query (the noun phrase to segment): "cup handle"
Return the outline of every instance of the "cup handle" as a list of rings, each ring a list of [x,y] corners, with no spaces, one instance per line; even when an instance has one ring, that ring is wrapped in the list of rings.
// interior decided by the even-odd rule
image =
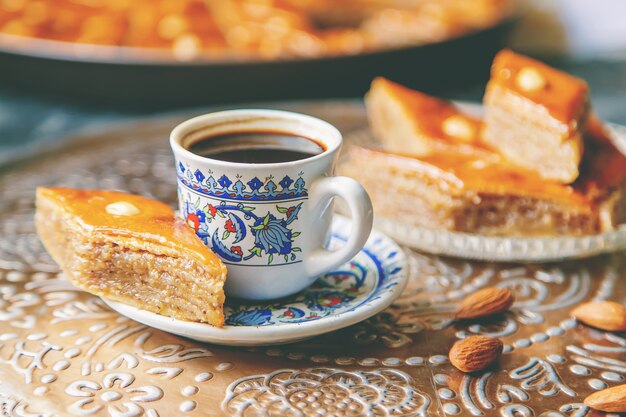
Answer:
[[[327,177],[316,180],[312,185],[309,198],[312,205],[312,218],[320,217],[323,211],[327,208],[330,201],[333,197],[342,198],[347,204],[351,212],[352,224],[351,235],[346,243],[339,249],[333,251],[322,248],[315,249],[305,261],[308,275],[314,277],[321,275],[349,260],[357,254],[364,246],[371,232],[373,221],[373,210],[371,201],[369,196],[361,184],[351,178],[339,176]]]

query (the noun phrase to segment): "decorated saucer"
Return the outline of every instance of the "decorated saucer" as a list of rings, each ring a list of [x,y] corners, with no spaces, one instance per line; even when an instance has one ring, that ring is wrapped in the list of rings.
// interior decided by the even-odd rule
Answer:
[[[219,328],[200,323],[182,321],[143,310],[121,303],[103,299],[112,309],[136,321],[162,330],[199,341],[223,345],[248,346],[290,343],[346,327],[368,318],[385,309],[400,295],[406,285],[408,274],[405,256],[399,246],[381,232],[373,231],[363,249],[349,262],[319,278],[311,287],[290,298],[265,303],[238,303],[227,300],[225,307],[225,327]],[[349,237],[351,222],[342,216],[336,216],[332,230],[331,248],[340,246]]]

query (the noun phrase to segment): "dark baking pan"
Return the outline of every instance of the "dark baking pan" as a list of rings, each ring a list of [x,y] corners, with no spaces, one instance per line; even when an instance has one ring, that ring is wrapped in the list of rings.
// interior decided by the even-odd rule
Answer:
[[[151,106],[163,108],[190,105],[237,102],[255,100],[361,96],[374,76],[383,75],[417,89],[440,93],[487,77],[489,64],[495,52],[504,45],[506,38],[516,19],[509,18],[494,26],[459,37],[436,43],[348,56],[308,59],[271,61],[207,61],[179,62],[133,48],[97,47],[0,35],[0,83],[22,89],[63,97],[103,103]]]

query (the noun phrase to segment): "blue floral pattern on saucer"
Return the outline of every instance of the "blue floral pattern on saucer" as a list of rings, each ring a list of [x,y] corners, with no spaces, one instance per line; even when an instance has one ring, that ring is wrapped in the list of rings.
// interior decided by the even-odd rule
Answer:
[[[237,304],[227,300],[225,311],[225,325],[230,326],[270,326],[308,322],[343,313],[362,307],[369,302],[380,297],[397,285],[404,268],[403,256],[396,247],[390,248],[385,239],[375,239],[369,241],[365,248],[347,264],[319,278],[311,287],[292,297],[280,301],[258,304]],[[346,241],[349,231],[344,228],[350,223],[344,219],[334,223],[334,231],[330,246],[340,246]]]

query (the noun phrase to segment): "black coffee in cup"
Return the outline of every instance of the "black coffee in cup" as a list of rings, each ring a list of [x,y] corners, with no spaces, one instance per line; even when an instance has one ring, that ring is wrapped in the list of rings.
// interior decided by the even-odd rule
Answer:
[[[322,145],[311,139],[283,132],[261,131],[246,131],[203,138],[189,146],[188,150],[197,155],[216,160],[238,163],[265,164],[287,162],[305,159],[322,153],[326,150]]]

